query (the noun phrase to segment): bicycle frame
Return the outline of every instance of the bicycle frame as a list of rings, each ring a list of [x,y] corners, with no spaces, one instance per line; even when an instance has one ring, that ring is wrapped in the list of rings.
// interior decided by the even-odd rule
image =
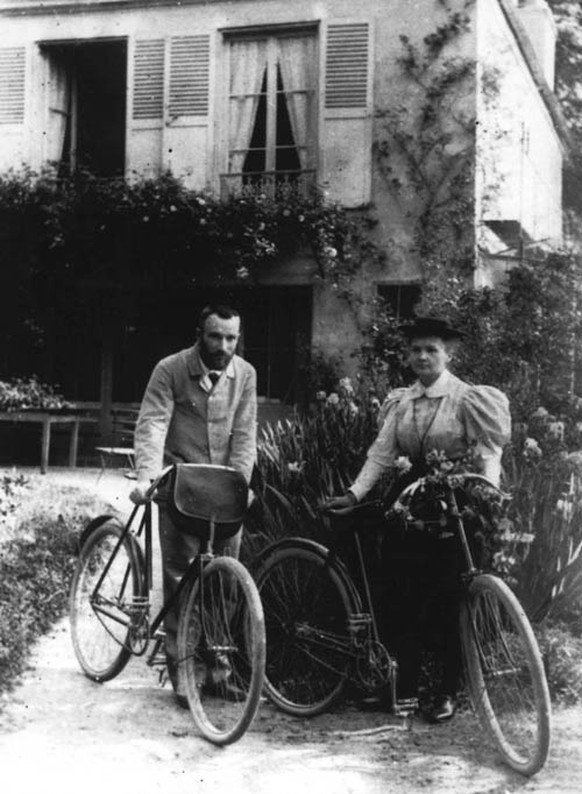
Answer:
[[[163,602],[162,607],[150,622],[150,596],[153,586],[153,556],[152,529],[154,514],[157,522],[157,506],[152,499],[158,488],[173,467],[169,465],[152,484],[148,490],[142,516],[137,531],[131,531],[141,506],[137,504],[133,509],[113,550],[91,594],[91,603],[98,618],[100,613],[123,625],[121,618],[104,608],[107,604],[100,601],[99,591],[111,567],[120,548],[129,535],[137,540],[143,537],[145,572],[145,596],[133,597],[127,613],[130,629],[137,629],[136,637],[130,639],[130,650],[133,655],[144,655],[151,639],[156,639],[155,645],[147,661],[151,667],[164,638],[160,628],[167,614],[179,601],[181,595],[187,587],[193,586],[200,576],[204,567],[214,556],[212,551],[215,533],[215,521],[209,520],[210,531],[209,537],[204,550],[200,551],[190,565],[171,597]],[[129,567],[122,586],[126,585],[129,574]],[[143,642],[143,648],[138,648],[138,641]]]
[[[392,701],[395,705],[394,713],[401,716],[408,716],[418,704],[415,699],[397,700],[396,691],[398,672],[398,662],[386,649],[380,637],[376,612],[373,601],[368,568],[366,564],[359,533],[357,529],[351,532],[355,544],[358,572],[361,578],[361,588],[356,585],[336,549],[331,545],[325,561],[326,567],[332,567],[342,572],[342,579],[351,596],[352,602],[356,610],[351,613],[348,619],[350,646],[345,648],[346,655],[350,657],[355,679],[368,690],[389,685],[391,691]],[[343,514],[353,512],[352,508]]]
[[[352,615],[349,623],[349,627],[353,651],[353,659],[356,663],[362,654],[367,653],[369,661],[375,647],[385,648],[380,638],[376,614],[373,601],[367,566],[365,561],[358,529],[353,529],[352,533],[357,553],[358,571],[362,581],[361,593],[359,588],[353,585],[363,602],[363,611]],[[461,580],[465,589],[480,572],[475,565],[454,490],[451,486],[447,493],[449,513],[455,524],[454,534],[461,547],[466,565],[466,570],[461,573]],[[388,676],[391,690],[395,713],[405,715],[415,708],[417,704],[416,698],[400,702],[396,697],[398,661],[390,656]],[[494,484],[484,476],[476,474],[465,474],[464,481],[478,482],[495,488]],[[326,564],[330,566],[335,565],[341,560],[335,549],[331,548]],[[417,481],[405,488],[399,496],[399,501],[414,493],[417,487]],[[346,516],[354,513],[357,509],[352,507],[337,512],[336,515]],[[359,678],[365,683],[363,675],[359,671]],[[367,631],[364,639],[362,639],[363,630]]]

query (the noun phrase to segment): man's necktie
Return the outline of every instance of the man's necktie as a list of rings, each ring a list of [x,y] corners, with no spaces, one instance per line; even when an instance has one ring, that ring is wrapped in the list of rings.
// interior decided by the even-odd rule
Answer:
[[[213,387],[214,387],[220,377],[220,373],[215,371],[211,371],[207,374],[211,382]]]

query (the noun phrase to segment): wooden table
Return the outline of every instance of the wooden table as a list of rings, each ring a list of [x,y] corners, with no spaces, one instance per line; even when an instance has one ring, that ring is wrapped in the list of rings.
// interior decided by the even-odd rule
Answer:
[[[69,467],[76,468],[78,447],[79,429],[80,422],[93,420],[78,415],[53,413],[38,411],[21,411],[19,412],[0,412],[0,422],[21,423],[36,423],[42,425],[41,468],[41,473],[46,473],[49,463],[49,456],[51,437],[51,425],[71,425],[69,448]]]

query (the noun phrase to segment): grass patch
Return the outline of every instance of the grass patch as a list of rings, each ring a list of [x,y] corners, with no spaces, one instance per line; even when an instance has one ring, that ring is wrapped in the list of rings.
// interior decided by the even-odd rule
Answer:
[[[556,624],[544,627],[538,634],[538,640],[545,664],[548,683],[553,701],[559,705],[570,706],[579,704],[582,700],[582,638],[573,634],[569,626]]]
[[[61,485],[32,476],[25,482],[18,482],[18,499],[14,498],[15,491],[10,482],[10,475],[5,475],[0,487],[9,491],[12,506],[0,520],[0,693],[10,690],[25,668],[33,643],[53,625],[68,610],[68,595],[77,555],[79,534],[90,518],[107,511],[107,507],[101,499],[79,488]]]

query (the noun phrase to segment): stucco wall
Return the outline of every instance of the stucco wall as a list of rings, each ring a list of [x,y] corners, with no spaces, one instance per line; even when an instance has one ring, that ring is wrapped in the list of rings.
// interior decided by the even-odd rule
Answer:
[[[517,222],[530,240],[553,244],[561,240],[561,168],[563,151],[551,117],[499,5],[488,0],[479,0],[477,17],[479,78],[480,82],[477,145],[478,178],[477,195],[480,201],[477,215],[487,222]],[[490,238],[481,237],[482,246],[490,249],[493,244]]]

